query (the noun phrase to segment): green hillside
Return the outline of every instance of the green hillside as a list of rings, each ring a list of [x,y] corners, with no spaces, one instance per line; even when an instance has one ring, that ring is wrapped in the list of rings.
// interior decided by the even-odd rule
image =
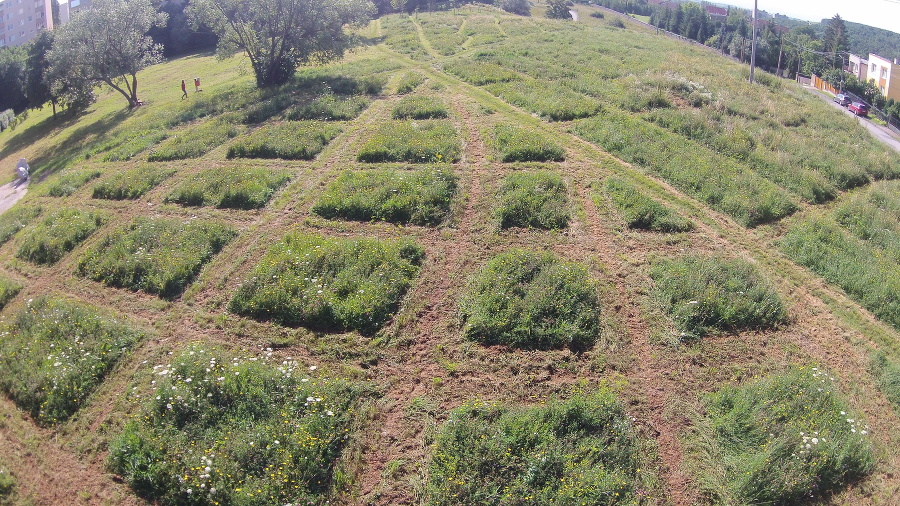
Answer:
[[[33,176],[26,196],[0,219],[0,503],[27,504],[791,504],[890,504],[900,486],[900,235],[900,156],[813,92],[761,72],[751,86],[745,68],[707,48],[668,38],[620,16],[591,17],[594,8],[578,5],[579,22],[517,16],[484,6],[378,18],[360,31],[361,46],[331,64],[303,68],[281,88],[258,90],[246,59],[193,55],[150,67],[139,74],[144,105],[129,111],[109,89],[82,116],[57,118],[46,108],[0,136],[0,168],[27,157]],[[182,100],[181,79],[201,77],[203,88]]]

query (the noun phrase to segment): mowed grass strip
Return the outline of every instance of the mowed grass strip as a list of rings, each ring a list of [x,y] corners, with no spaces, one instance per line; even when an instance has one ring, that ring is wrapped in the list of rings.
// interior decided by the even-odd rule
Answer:
[[[270,248],[230,301],[229,311],[260,320],[270,320],[286,325],[298,325],[327,330],[356,330],[364,334],[371,334],[379,330],[395,313],[402,298],[418,274],[424,255],[423,248],[408,240],[384,241],[373,239],[335,239],[300,233],[290,233]]]
[[[294,360],[275,359],[270,352],[259,356],[236,355],[198,342],[153,368],[154,383],[139,409],[126,424],[122,433],[110,439],[108,463],[110,470],[123,478],[139,496],[159,504],[228,504],[269,505],[329,503],[346,486],[344,452],[353,442],[355,430],[361,425],[365,404],[374,394],[369,384],[329,378]]]
[[[742,259],[717,257],[684,256],[680,258],[666,259],[657,262],[650,268],[650,275],[656,283],[658,297],[681,331],[681,338],[700,337],[714,331],[735,331],[745,329],[773,327],[786,319],[786,311],[780,296],[754,265]]]
[[[447,118],[449,113],[441,98],[433,95],[417,95],[404,96],[394,107],[392,111],[392,119],[413,119],[418,120]]]
[[[799,504],[825,497],[871,472],[875,466],[868,426],[853,413],[836,387],[836,379],[818,367],[802,366],[754,380],[743,385],[728,386],[704,398],[706,413],[695,426],[692,439],[694,464],[699,471],[698,485],[714,504]]]
[[[553,399],[534,407],[519,407],[473,400],[452,411],[437,435],[429,467],[426,504],[437,506],[467,504],[525,504],[556,505],[579,504],[640,504],[640,491],[652,473],[642,468],[641,446],[635,428],[614,394],[606,388],[587,393],[578,393],[565,400]]]
[[[46,194],[52,197],[65,197],[70,195],[89,182],[99,177],[103,173],[97,169],[79,169],[77,170],[68,170],[57,177],[46,189]]]
[[[128,224],[113,231],[82,256],[76,268],[76,274],[111,286],[143,291],[166,298],[171,298],[181,294],[189,283],[193,281],[203,265],[224,247],[237,233],[232,229],[219,223],[158,218],[138,217]]]
[[[516,172],[505,177],[499,189],[497,197],[497,205],[494,211],[501,229],[516,227],[546,229],[561,229],[567,226],[571,216],[566,186],[561,176],[552,171],[537,171],[533,172]]]
[[[514,249],[493,257],[471,277],[459,304],[459,313],[464,336],[468,339],[487,345],[500,344],[523,349],[551,349],[568,347],[576,351],[590,348],[595,344],[600,330],[600,304],[597,284],[583,265],[563,260],[552,254]]]
[[[139,198],[173,175],[176,170],[148,165],[142,165],[135,168],[114,174],[94,186],[92,196],[97,199],[118,200],[133,200]]]
[[[545,138],[543,134],[534,130],[512,125],[497,125],[493,131],[493,140],[495,149],[499,152],[503,162],[526,162],[531,161],[542,162],[551,161],[560,162],[565,159],[565,152],[559,145]]]
[[[221,120],[210,120],[197,125],[193,125],[173,135],[163,142],[152,149],[148,156],[148,161],[154,162],[198,158],[235,137],[240,133],[239,127],[231,123]]]
[[[0,246],[6,242],[29,224],[41,214],[42,210],[41,206],[18,205],[0,215]]]
[[[336,218],[361,221],[385,221],[393,223],[436,226],[450,214],[450,204],[456,189],[457,178],[448,168],[435,166],[414,170],[386,169],[345,170],[331,183],[313,207],[312,212],[329,219]]]
[[[342,132],[342,128],[337,125],[314,121],[288,121],[263,126],[242,137],[230,146],[227,153],[227,158],[251,158],[301,160],[312,160],[333,139]]]
[[[385,162],[434,163],[444,162],[453,163],[459,161],[461,154],[460,143],[456,129],[451,122],[444,120],[426,120],[424,121],[389,121],[381,124],[363,145],[357,157],[357,161],[374,163]]]
[[[67,253],[71,251],[101,226],[106,219],[104,214],[65,208],[48,215],[45,219],[29,230],[23,239],[16,254],[18,258],[40,265],[51,265],[57,262]]]
[[[105,316],[95,307],[59,298],[42,297],[28,301],[6,328],[0,344],[0,388],[41,425],[49,425],[64,422],[86,404],[90,396],[119,359],[144,336],[125,322]]]
[[[643,193],[632,184],[617,178],[608,178],[603,189],[615,206],[621,213],[628,227],[634,229],[642,229],[660,232],[685,232],[694,229],[694,224],[666,206]]]
[[[286,171],[252,167],[221,167],[205,170],[193,177],[178,184],[172,192],[165,198],[165,202],[171,202],[186,206],[209,206],[232,209],[257,209],[265,206],[275,192],[291,179],[291,174]]]

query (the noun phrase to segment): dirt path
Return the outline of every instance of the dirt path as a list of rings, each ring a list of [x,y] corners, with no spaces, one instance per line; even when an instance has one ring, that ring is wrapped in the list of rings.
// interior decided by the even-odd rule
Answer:
[[[21,199],[26,195],[29,186],[30,180],[20,184],[19,180],[17,180],[0,186],[0,213],[3,213],[12,207]]]

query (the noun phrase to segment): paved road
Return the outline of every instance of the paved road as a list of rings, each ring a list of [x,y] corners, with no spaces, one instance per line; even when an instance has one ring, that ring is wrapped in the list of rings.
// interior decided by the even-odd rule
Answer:
[[[861,125],[868,129],[873,136],[899,153],[900,153],[900,137],[895,133],[886,127],[881,126],[865,118],[859,117],[857,119]],[[804,86],[804,88],[809,90],[828,102],[835,108],[841,110],[847,115],[856,116],[846,108],[834,102],[831,96],[822,92],[816,88],[809,86]]]
[[[17,180],[0,186],[0,213],[4,212],[13,206],[17,202],[24,197],[27,191],[29,183],[28,181],[18,185],[19,180]]]

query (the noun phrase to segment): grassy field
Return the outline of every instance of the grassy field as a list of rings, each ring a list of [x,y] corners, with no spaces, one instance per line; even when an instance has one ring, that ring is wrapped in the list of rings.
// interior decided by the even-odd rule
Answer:
[[[900,156],[874,141],[864,129],[801,87],[761,73],[760,84],[747,84],[745,68],[710,51],[656,34],[631,20],[578,4],[579,21],[521,17],[470,4],[442,12],[386,16],[359,30],[361,44],[340,61],[302,68],[289,84],[258,91],[246,60],[192,54],[140,72],[143,106],[129,111],[109,89],[78,118],[37,109],[17,129],[0,133],[0,168],[27,157],[34,177],[23,199],[0,218],[0,494],[18,504],[625,504],[662,505],[783,503],[892,504],[900,483],[900,347],[900,200]],[[182,101],[179,80],[200,75],[205,88]]]

